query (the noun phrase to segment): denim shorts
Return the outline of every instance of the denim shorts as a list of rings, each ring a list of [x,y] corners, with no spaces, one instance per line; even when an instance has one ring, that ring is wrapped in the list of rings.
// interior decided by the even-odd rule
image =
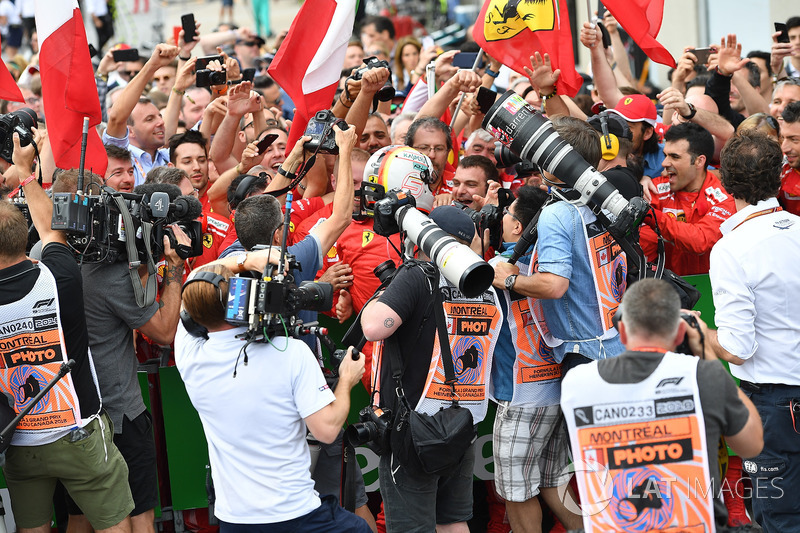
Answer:
[[[453,474],[446,477],[415,472],[406,469],[393,460],[394,454],[383,454],[379,464],[379,474],[381,493],[383,499],[387,531],[409,533],[429,533],[436,530],[436,524],[443,525],[467,521],[472,518],[473,502],[472,487],[475,455],[474,442],[467,450],[458,470]]]

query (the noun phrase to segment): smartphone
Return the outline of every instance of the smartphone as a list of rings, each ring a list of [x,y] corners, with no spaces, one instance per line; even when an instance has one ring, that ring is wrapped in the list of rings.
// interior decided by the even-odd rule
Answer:
[[[696,56],[698,65],[704,65],[708,63],[709,57],[713,50],[709,46],[704,48],[696,48],[691,50],[694,55]]]
[[[778,43],[788,43],[790,42],[786,25],[785,23],[775,22],[774,27],[776,32],[781,32],[781,34],[778,38]]]
[[[278,134],[267,134],[258,142],[256,146],[259,154],[264,154],[267,148],[273,144],[278,137]]]
[[[248,81],[253,82],[255,76],[256,70],[255,68],[247,68],[243,70],[242,71],[242,80],[240,81]]]
[[[452,65],[459,68],[472,69],[475,63],[477,56],[478,52],[461,52],[456,54],[453,58]],[[477,66],[477,68],[482,68],[485,64],[482,58],[481,61]]]
[[[138,49],[133,48],[129,49],[125,49],[117,50],[112,51],[112,56],[115,62],[134,61],[139,61],[139,56]]]
[[[196,26],[194,16],[192,13],[182,15],[181,20],[181,25],[184,31],[184,41],[187,43],[196,40]],[[177,40],[176,43],[177,46]]]
[[[435,42],[433,38],[429,35],[425,35],[421,40],[422,48],[425,49],[435,46]]]
[[[196,62],[195,70],[200,70],[207,69],[208,65],[211,61],[217,60],[220,64],[224,66],[224,58],[220,55],[211,55],[207,56],[199,57]]]
[[[602,21],[604,17],[606,10],[606,8],[602,2],[603,1],[598,1],[597,12],[597,14],[598,20]]]
[[[477,96],[477,102],[480,109],[481,113],[486,114],[488,113],[490,108],[495,102],[498,95],[496,92],[481,86],[478,91]]]
[[[90,43],[89,45],[88,43],[89,54],[90,52],[90,57],[94,57],[99,54],[98,53],[98,52],[94,46]]]

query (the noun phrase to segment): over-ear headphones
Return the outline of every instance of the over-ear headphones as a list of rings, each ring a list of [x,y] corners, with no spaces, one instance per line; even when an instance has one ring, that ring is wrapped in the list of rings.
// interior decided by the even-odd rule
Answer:
[[[610,116],[608,110],[604,109],[589,119],[589,123],[597,130],[601,133],[601,141],[602,159],[609,161],[617,157],[619,153],[620,145],[619,136],[628,139],[632,139],[632,134],[626,121],[616,116]],[[609,130],[613,128],[618,133],[614,134]],[[609,118],[613,123],[609,129]]]
[[[203,270],[197,272],[182,285],[182,293],[189,284],[201,281],[213,284],[217,289],[219,296],[220,304],[224,307],[225,305],[220,284],[226,280],[223,276],[211,271]],[[194,320],[185,308],[180,314],[181,322],[186,330],[191,336],[208,340],[208,329]]]

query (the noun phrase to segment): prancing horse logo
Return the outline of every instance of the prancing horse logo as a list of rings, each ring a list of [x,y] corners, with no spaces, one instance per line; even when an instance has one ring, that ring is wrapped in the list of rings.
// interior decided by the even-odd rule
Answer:
[[[487,42],[510,39],[526,29],[533,31],[544,30],[552,30],[554,26],[556,8],[553,0],[490,0],[490,4],[486,12],[484,28],[484,36]]]

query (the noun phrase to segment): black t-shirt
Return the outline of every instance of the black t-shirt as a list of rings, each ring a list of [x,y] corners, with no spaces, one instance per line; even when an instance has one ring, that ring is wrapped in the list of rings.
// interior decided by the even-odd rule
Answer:
[[[49,243],[43,250],[41,262],[48,267],[55,279],[58,293],[60,315],[67,356],[77,363],[70,373],[80,404],[81,416],[87,417],[99,411],[100,403],[96,387],[92,378],[88,355],[88,336],[85,317],[81,273],[73,256],[65,245],[58,243]],[[30,261],[26,260],[0,271],[0,280],[8,280],[0,283],[0,305],[12,303],[26,296],[37,282],[41,270]]]
[[[715,517],[717,524],[727,522],[727,511],[719,496],[721,477],[717,463],[719,439],[721,435],[735,435],[743,429],[749,417],[749,412],[743,402],[738,398],[737,386],[722,364],[717,361],[700,360],[698,365],[696,374],[707,439],[707,451],[710,463],[709,470],[716,488],[714,501]],[[621,356],[600,361],[598,367],[599,375],[608,383],[639,383],[652,374],[663,358],[663,353],[625,351]]]
[[[397,313],[403,322],[393,335],[405,368],[402,379],[403,389],[412,409],[419,401],[426,382],[429,370],[436,331],[436,323],[432,305],[434,300],[428,278],[419,266],[409,268],[402,267],[379,300]],[[392,377],[389,353],[395,343],[387,339],[384,343],[384,355],[381,365],[380,385],[382,406],[396,410],[395,382]],[[434,282],[438,286],[438,275]]]

